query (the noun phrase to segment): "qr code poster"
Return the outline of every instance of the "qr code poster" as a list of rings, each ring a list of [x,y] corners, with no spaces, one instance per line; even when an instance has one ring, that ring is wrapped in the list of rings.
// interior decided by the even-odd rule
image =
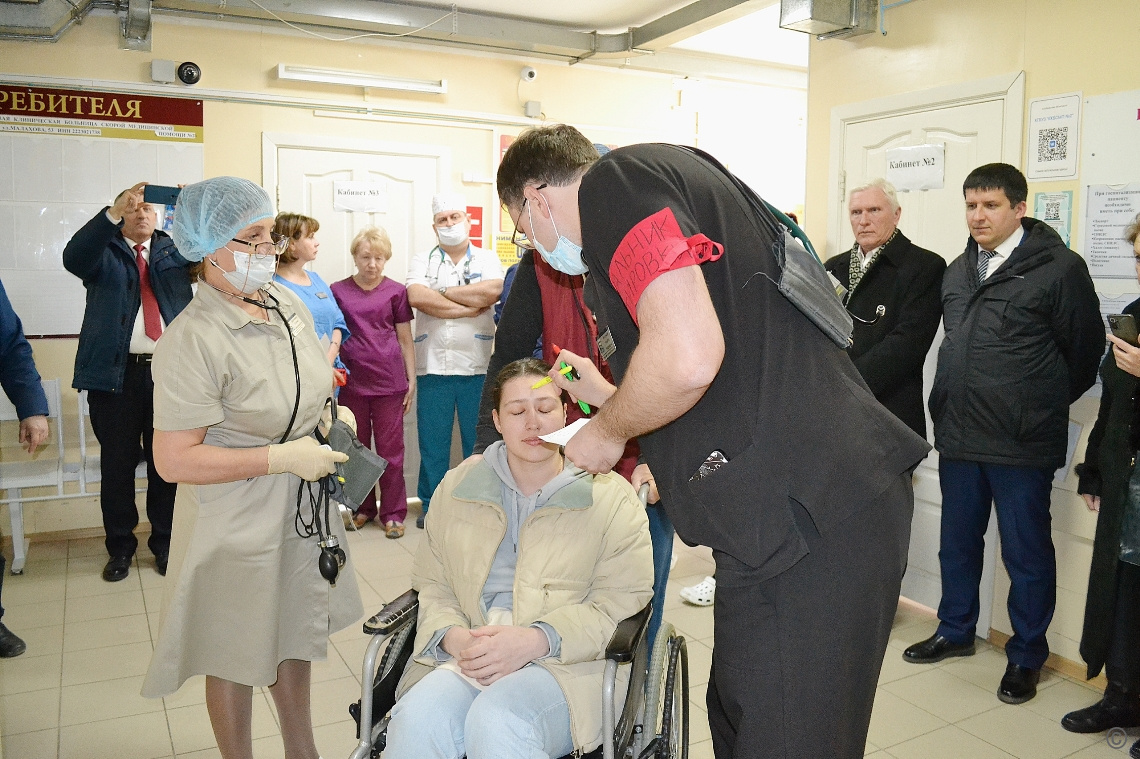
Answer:
[[[1030,181],[1043,180],[1076,179],[1077,175],[1079,145],[1078,136],[1080,121],[1081,93],[1068,94],[1030,100],[1028,150],[1026,175]]]
[[[1041,193],[1036,193],[1034,199],[1033,216],[1039,220],[1044,222],[1056,230],[1064,241],[1066,246],[1071,246],[1071,219],[1073,200],[1073,191],[1064,191],[1063,192]]]

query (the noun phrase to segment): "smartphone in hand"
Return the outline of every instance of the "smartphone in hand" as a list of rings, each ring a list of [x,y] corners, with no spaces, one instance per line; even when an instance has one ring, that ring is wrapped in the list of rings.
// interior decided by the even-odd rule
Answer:
[[[1107,318],[1112,334],[1134,346],[1138,346],[1140,339],[1135,318],[1129,314],[1109,314]]]
[[[143,195],[144,202],[154,204],[172,206],[176,204],[181,188],[148,184],[144,186]]]

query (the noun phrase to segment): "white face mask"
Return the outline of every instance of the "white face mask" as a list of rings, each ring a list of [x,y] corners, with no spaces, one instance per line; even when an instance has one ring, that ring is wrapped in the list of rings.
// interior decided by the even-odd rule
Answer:
[[[210,258],[210,263],[217,267],[227,281],[240,292],[244,294],[254,293],[272,281],[275,273],[277,260],[275,256],[254,257],[250,254],[233,250],[226,247],[233,254],[236,270],[229,272],[225,271],[214,261]]]
[[[461,222],[451,226],[439,226],[435,227],[439,241],[441,245],[454,246],[460,245],[468,241],[469,237],[469,230],[467,222]]]

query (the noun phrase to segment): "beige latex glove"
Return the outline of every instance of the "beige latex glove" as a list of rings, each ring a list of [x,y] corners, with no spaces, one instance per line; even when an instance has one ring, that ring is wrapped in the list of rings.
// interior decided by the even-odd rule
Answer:
[[[324,447],[311,437],[304,437],[281,444],[272,444],[268,446],[268,474],[292,473],[308,481],[315,481],[335,471],[335,464],[347,461],[348,455]]]
[[[337,418],[345,423],[352,429],[353,433],[357,433],[357,424],[354,414],[350,409],[343,405],[338,404],[337,411]],[[331,403],[325,405],[319,424],[319,430],[321,434],[327,437],[332,421]]]

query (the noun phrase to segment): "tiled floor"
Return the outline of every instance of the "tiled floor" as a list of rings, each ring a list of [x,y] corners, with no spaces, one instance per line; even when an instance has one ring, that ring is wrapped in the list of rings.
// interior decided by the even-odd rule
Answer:
[[[4,578],[5,623],[28,641],[27,654],[0,662],[0,729],[4,759],[150,759],[219,757],[208,721],[201,678],[191,681],[172,697],[149,701],[138,694],[156,636],[162,579],[155,573],[150,555],[143,555],[127,581],[109,585],[98,577],[105,558],[101,539],[33,544],[25,575]],[[905,759],[1058,759],[1125,759],[1128,746],[1113,748],[1103,735],[1080,736],[1063,731],[1057,722],[1065,712],[1095,702],[1098,694],[1079,683],[1047,672],[1038,697],[1021,707],[1000,704],[994,694],[1005,665],[1002,653],[982,644],[976,656],[931,666],[908,665],[899,658],[904,647],[931,634],[935,623],[925,613],[904,606],[898,613],[882,673],[867,746],[867,757]],[[359,696],[359,670],[367,640],[357,626],[333,636],[328,661],[314,665],[313,707],[318,747],[325,758],[347,757],[354,745],[354,726],[346,707]],[[709,552],[676,543],[679,559],[670,580],[665,617],[688,637],[691,679],[691,758],[712,758],[703,693],[711,660],[712,609],[682,605],[676,591],[712,573]],[[368,613],[408,588],[412,556],[423,534],[410,524],[402,540],[388,541],[374,525],[349,538]],[[257,757],[284,756],[272,700],[261,690],[255,696],[253,727]]]

